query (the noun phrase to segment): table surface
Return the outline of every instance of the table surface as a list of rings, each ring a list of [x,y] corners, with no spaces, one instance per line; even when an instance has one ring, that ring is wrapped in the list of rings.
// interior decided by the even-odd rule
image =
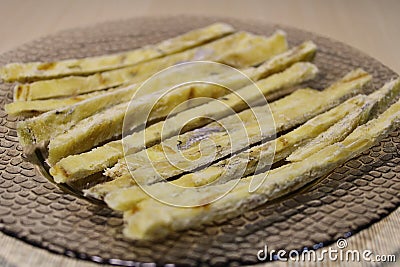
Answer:
[[[138,16],[152,16],[185,14],[234,17],[244,19],[255,19],[264,21],[289,25],[318,33],[346,43],[363,51],[380,61],[400,74],[400,54],[396,51],[400,46],[400,18],[397,14],[400,10],[400,1],[395,0],[373,1],[366,0],[306,1],[240,1],[224,0],[180,1],[176,0],[158,1],[140,1],[118,0],[114,1],[98,0],[62,0],[58,1],[46,0],[27,1],[15,0],[0,0],[0,54],[33,39],[53,33],[63,29],[86,26],[95,23]],[[100,266],[93,263],[77,260],[54,254],[31,246],[13,238],[0,233],[0,266],[88,266]],[[400,208],[386,218],[348,239],[348,245],[347,249],[370,250],[375,254],[395,254],[399,262],[400,254]],[[332,261],[325,261],[320,265],[339,266],[345,266],[346,262]],[[316,265],[309,262],[304,265]]]

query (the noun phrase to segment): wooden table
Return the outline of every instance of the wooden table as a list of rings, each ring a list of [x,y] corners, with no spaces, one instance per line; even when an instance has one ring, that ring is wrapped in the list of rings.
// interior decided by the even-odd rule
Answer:
[[[32,1],[0,0],[0,53],[7,51],[27,41],[68,28],[84,26],[103,21],[127,18],[138,16],[151,16],[188,14],[235,17],[243,19],[255,19],[289,25],[308,30],[339,40],[358,48],[379,60],[400,74],[400,53],[396,51],[400,48],[400,19],[398,14],[400,10],[400,1],[395,0],[375,1],[364,0],[342,1],[225,1],[208,0],[186,1],[173,0],[161,1],[130,1],[126,0],[108,1],[103,0],[65,1],[40,0]],[[98,266],[97,264],[71,259],[36,248],[0,233],[0,266],[86,266]],[[394,254],[400,258],[400,208],[388,217],[348,239],[348,249],[369,249],[377,254]],[[345,266],[346,262],[324,262],[324,266]],[[316,263],[307,263],[311,266]]]

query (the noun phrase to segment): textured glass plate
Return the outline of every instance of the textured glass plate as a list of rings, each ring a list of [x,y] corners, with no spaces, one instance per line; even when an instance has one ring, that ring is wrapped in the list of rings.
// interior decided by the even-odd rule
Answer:
[[[393,132],[379,144],[337,169],[328,176],[289,196],[232,219],[228,219],[172,235],[164,241],[154,242],[130,241],[121,236],[122,220],[120,215],[104,207],[65,193],[46,179],[46,170],[25,161],[22,156],[22,150],[18,143],[16,132],[16,118],[9,118],[4,111],[3,105],[12,101],[12,84],[0,85],[1,108],[0,113],[0,229],[4,232],[39,247],[73,257],[112,264],[133,265],[139,262],[152,262],[162,265],[168,263],[183,265],[232,265],[257,263],[256,253],[267,244],[269,249],[292,249],[315,248],[329,244],[341,237],[350,235],[368,226],[386,216],[400,204],[400,138],[398,129]],[[292,46],[310,39],[317,43],[319,49],[315,62],[321,71],[317,79],[308,85],[317,88],[322,88],[356,67],[361,67],[373,75],[373,88],[377,88],[397,74],[374,59],[351,47],[312,33],[284,26],[230,19],[180,16],[181,17],[139,18],[102,24],[91,27],[65,31],[32,42],[0,56],[0,64],[18,61],[45,61],[97,55],[122,51],[161,40],[218,21],[230,23],[239,29],[246,30],[259,34],[270,35],[276,28],[287,31],[289,41]]]

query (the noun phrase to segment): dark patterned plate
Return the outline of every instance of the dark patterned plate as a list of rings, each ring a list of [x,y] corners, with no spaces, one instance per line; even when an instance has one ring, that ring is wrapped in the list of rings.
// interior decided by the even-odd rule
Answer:
[[[29,163],[24,160],[15,130],[17,119],[8,117],[2,107],[12,100],[12,84],[4,84],[0,85],[1,110],[0,115],[1,156],[0,161],[0,227],[2,231],[37,246],[73,257],[114,264],[133,265],[139,262],[154,262],[161,265],[167,263],[195,265],[233,265],[258,263],[256,253],[267,244],[270,249],[301,249],[305,247],[315,248],[329,244],[341,237],[350,235],[368,226],[386,216],[400,204],[400,138],[398,129],[393,132],[379,144],[337,169],[328,176],[289,196],[232,219],[228,219],[172,235],[167,240],[158,242],[128,241],[121,235],[122,221],[120,214],[65,193],[52,184]],[[102,24],[92,27],[65,31],[35,41],[0,56],[0,64],[16,61],[44,61],[96,55],[121,51],[158,41],[219,20],[230,23],[239,29],[247,30],[259,34],[269,35],[276,29],[280,28],[286,31],[291,46],[310,39],[318,43],[319,51],[315,61],[321,72],[318,78],[309,85],[315,88],[322,88],[353,68],[361,67],[373,75],[373,89],[397,75],[379,62],[355,49],[341,43],[304,31],[284,26],[228,19],[180,16],[159,18],[141,18]]]

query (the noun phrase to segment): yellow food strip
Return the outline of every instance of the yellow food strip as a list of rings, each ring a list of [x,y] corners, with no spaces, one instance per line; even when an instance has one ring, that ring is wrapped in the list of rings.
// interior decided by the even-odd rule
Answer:
[[[168,191],[163,192],[166,196],[173,194],[177,202],[193,201],[199,205],[194,208],[185,208],[166,205],[153,199],[148,199],[141,202],[133,209],[124,213],[125,224],[124,235],[133,239],[151,239],[164,237],[173,231],[182,230],[220,218],[230,216],[236,216],[248,210],[252,209],[276,198],[294,191],[308,183],[327,174],[348,160],[358,155],[375,144],[400,123],[400,101],[398,101],[377,118],[365,124],[358,127],[348,136],[343,141],[335,143],[323,149],[299,162],[291,163],[265,173],[243,179],[235,186],[236,180],[224,184],[206,187],[196,190],[178,189],[174,192]],[[249,190],[252,179],[265,180],[255,192]],[[232,188],[234,187],[227,195],[209,204],[209,200]],[[161,188],[161,184],[155,184]]]
[[[227,117],[217,122],[211,123],[200,129],[174,137],[159,144],[135,154],[126,154],[123,162],[127,162],[131,171],[122,171],[118,168],[127,168],[126,164],[113,167],[107,174],[112,175],[113,170],[117,168],[117,173],[125,173],[144,183],[149,184],[181,174],[186,171],[191,171],[205,165],[209,164],[209,158],[201,155],[213,155],[213,161],[244,148],[249,145],[260,141],[265,137],[274,134],[273,122],[270,127],[261,128],[257,115],[268,109],[268,106],[259,106],[239,113],[240,121],[235,115]],[[341,80],[321,92],[297,91],[290,95],[271,104],[270,107],[275,123],[276,132],[281,132],[302,123],[340,103],[344,100],[360,92],[363,85],[371,79],[370,75],[360,69],[348,74]],[[198,142],[192,142],[192,140],[201,140],[200,134],[204,134],[208,142],[199,146]],[[261,125],[268,125],[268,122],[261,121]],[[247,136],[242,136],[245,129]],[[249,144],[245,142],[249,138]],[[262,117],[268,115],[258,115]],[[241,126],[244,121],[245,125]]]
[[[101,110],[119,103],[123,99],[129,100],[134,92],[138,87],[134,85],[129,87],[118,89],[85,100],[73,105],[47,112],[35,117],[27,119],[18,123],[17,128],[20,143],[24,146],[40,143],[46,141],[59,134],[69,129],[81,120],[90,116]]]
[[[0,69],[0,78],[8,82],[17,81],[23,81],[39,79],[46,79],[72,75],[85,75],[103,71],[115,69],[124,67],[164,56],[191,48],[224,36],[235,31],[232,26],[222,23],[216,23],[203,28],[196,29],[173,38],[161,42],[157,44],[145,46],[144,47],[116,54],[93,57],[89,57],[80,59],[71,59],[52,62],[10,63]]]
[[[398,79],[387,83],[380,89],[368,96],[368,100],[361,110],[354,110],[354,112],[340,122],[333,126],[328,130],[320,135],[310,142],[297,148],[286,160],[291,162],[300,161],[312,155],[322,149],[336,142],[341,141],[354,130],[354,128],[363,123],[381,109],[386,108],[391,101],[396,97],[397,97],[400,91],[400,79]]]
[[[19,116],[30,117],[37,116],[46,112],[54,110],[59,110],[66,107],[71,106],[75,104],[84,100],[108,93],[112,92],[116,89],[110,89],[105,91],[98,91],[71,97],[56,99],[35,100],[29,101],[18,101],[7,104],[4,107],[5,111],[10,115],[15,116]]]
[[[361,110],[361,106],[366,102],[367,97],[363,95],[359,95],[350,99],[336,107],[313,118],[297,128],[283,135],[276,139],[257,146],[253,147],[230,158],[219,161],[205,168],[195,172],[183,175],[178,179],[172,181],[171,183],[179,186],[190,187],[197,187],[206,185],[212,183],[223,183],[235,179],[239,179],[243,176],[247,176],[252,174],[257,170],[262,170],[270,164],[281,160],[291,153],[299,145],[317,136],[342,119],[346,117],[355,110]],[[150,197],[139,186],[130,186],[127,182],[122,183],[121,181],[126,179],[116,179],[106,183],[109,191],[104,200],[111,209],[123,211],[131,209],[141,201]],[[94,194],[104,193],[95,191]],[[116,191],[116,186],[121,187]],[[130,184],[134,183],[133,178]],[[90,195],[91,190],[87,191]],[[115,185],[113,188],[109,185]]]
[[[154,74],[170,66],[183,62],[202,60],[210,60],[218,62],[228,63],[235,67],[241,68],[251,66],[262,62],[277,54],[287,50],[286,36],[283,32],[279,31],[269,38],[263,36],[255,35],[245,32],[239,32],[217,40],[213,42],[178,53],[150,61],[137,64],[133,66],[123,68],[94,74],[86,77],[74,76],[56,79],[33,82],[34,83],[16,85],[14,89],[14,100],[27,100],[44,99],[56,97],[76,95],[109,88],[128,83],[137,83],[142,82]]]
[[[163,132],[164,136],[172,136],[181,128],[182,121],[191,123],[186,126],[193,128],[206,124],[208,122],[199,117],[210,115],[215,118],[221,118],[230,114],[231,109],[238,110],[242,110],[247,107],[243,100],[244,98],[248,104],[257,101],[261,95],[259,89],[255,90],[254,86],[250,85],[236,91],[236,93],[232,93],[221,98],[179,113],[175,116],[168,119],[168,124],[174,126]],[[96,168],[96,171],[101,171],[100,167],[110,164],[116,159],[122,157],[123,151],[112,150],[114,153],[103,153],[107,150],[107,146],[95,149],[82,157],[70,157],[66,158],[52,168],[50,171],[56,181],[61,182],[83,178],[85,173],[89,173]],[[317,70],[315,66],[309,63],[297,63],[283,72],[275,74],[256,83],[261,91],[265,95],[277,91],[283,88],[290,87],[313,78],[316,74]],[[79,145],[70,145],[71,143],[78,144],[72,139],[64,137],[68,136],[74,136],[67,132],[65,135],[61,135],[57,142],[49,145],[49,158],[54,157],[50,162],[55,162],[59,159],[74,153],[78,153],[77,150],[83,148]],[[162,132],[164,122],[159,122],[145,129],[146,141],[150,145],[160,140],[160,132]],[[127,136],[124,140],[132,146],[129,150],[137,150],[142,148],[142,138],[143,132],[137,132],[130,136]],[[82,129],[82,136],[86,133],[86,129]],[[221,108],[221,103],[225,103],[225,108]],[[121,145],[117,145],[115,140],[115,147],[121,147]],[[188,120],[188,118],[197,118],[193,120]],[[92,125],[97,127],[97,122]],[[89,159],[92,164],[87,164]],[[80,140],[79,144],[85,143]],[[90,166],[90,170],[89,168],[84,166]],[[82,128],[75,128],[79,130]]]
[[[24,146],[49,140],[50,139],[66,131],[81,120],[119,103],[130,101],[131,97],[136,93],[140,85],[133,85],[126,88],[121,88],[117,89],[113,92],[99,93],[100,95],[77,104],[45,113],[39,116],[19,123],[18,130],[20,141]],[[273,57],[257,68],[252,67],[241,70],[250,78],[255,81],[282,70],[299,61],[305,61],[310,60],[314,57],[316,50],[316,45],[311,42],[305,42],[299,46],[295,47],[290,50]],[[158,79],[156,84],[152,83],[152,87],[148,88],[147,93],[151,93],[178,83],[181,78],[180,69],[174,69],[178,74],[174,76],[168,75],[169,79]],[[200,68],[195,63],[193,66],[196,77],[203,76],[209,76],[210,72],[221,71],[221,67],[215,67],[215,70],[210,70],[209,65]],[[184,69],[188,79],[190,79],[191,72],[187,73],[190,66]],[[239,76],[239,81],[243,80],[243,76]],[[29,105],[24,108],[30,109]],[[246,78],[245,82],[250,82]],[[228,79],[233,80],[229,76]]]
[[[280,111],[274,114],[278,118],[284,118],[285,113],[291,114],[294,107],[299,99],[304,101],[297,105],[306,109],[302,112],[308,113],[307,116],[313,116],[307,108],[310,103],[315,103],[310,108],[311,110],[318,107],[321,103],[323,105],[327,102],[321,102],[315,100],[325,99],[329,95],[334,95],[337,100],[341,101],[345,98],[351,95],[361,91],[362,86],[370,81],[371,76],[360,70],[355,70],[347,75],[341,80],[332,85],[324,91],[328,93],[322,95],[318,92],[307,90],[301,90],[297,93],[293,93],[292,96],[282,100],[274,102],[275,109]],[[364,96],[358,96],[339,107],[335,108],[327,113],[327,118],[318,123],[319,118],[311,119],[309,122],[288,134],[279,138],[277,144],[277,156],[276,160],[282,159],[294,149],[284,145],[286,143],[291,144],[300,143],[307,139],[303,132],[308,129],[313,129],[314,134],[318,133],[318,128],[322,123],[326,127],[336,119],[334,115],[338,110],[342,110],[342,116],[352,109],[357,109],[358,106],[362,104]],[[112,181],[97,185],[86,191],[87,194],[97,198],[102,198],[109,193],[115,190],[136,185],[125,165],[122,161],[105,173],[116,178]],[[212,167],[204,169],[205,174],[201,171],[183,176],[174,182],[184,186],[207,183],[207,179],[212,180],[217,178],[220,173],[220,169]],[[137,197],[141,198],[144,195],[138,192]],[[292,119],[283,121],[290,124]],[[129,194],[129,190],[125,189],[124,194]],[[279,106],[287,107],[282,109],[278,109]],[[278,126],[278,131],[284,130]],[[302,120],[301,117],[294,120]],[[353,102],[358,104],[351,105]],[[336,114],[337,118],[341,116]],[[135,196],[132,197],[135,202]],[[316,128],[312,128],[314,124]],[[264,146],[268,146],[267,142]],[[301,124],[301,121],[296,122]]]

